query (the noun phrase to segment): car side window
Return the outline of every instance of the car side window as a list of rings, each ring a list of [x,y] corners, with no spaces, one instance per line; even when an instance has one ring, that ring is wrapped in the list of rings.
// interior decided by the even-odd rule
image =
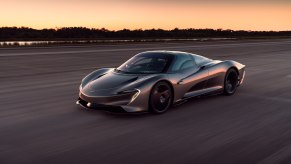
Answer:
[[[170,69],[171,72],[175,72],[185,70],[191,68],[195,68],[196,65],[195,64],[191,56],[187,54],[179,54],[177,55],[176,56],[174,62]]]
[[[208,58],[197,55],[192,55],[195,61],[195,63],[199,66],[201,66],[206,63],[210,61],[210,59],[208,59]]]

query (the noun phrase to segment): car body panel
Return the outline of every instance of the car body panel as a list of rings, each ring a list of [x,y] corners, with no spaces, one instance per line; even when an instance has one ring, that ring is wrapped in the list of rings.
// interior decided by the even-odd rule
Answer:
[[[230,68],[234,68],[239,73],[238,86],[242,83],[245,73],[245,66],[237,62],[229,60],[224,61],[208,59],[210,60],[204,60],[208,62],[198,64],[190,68],[176,72],[164,72],[153,74],[128,74],[116,71],[115,68],[102,68],[93,72],[84,78],[80,86],[79,99],[89,103],[84,107],[92,107],[91,104],[110,106],[115,106],[122,107],[127,112],[144,112],[149,110],[149,100],[151,91],[154,85],[159,82],[162,81],[169,83],[172,88],[173,94],[173,103],[178,103],[179,101],[204,94],[223,91],[225,75]],[[179,55],[179,53],[185,54],[184,52],[168,51],[162,51],[163,53],[171,53]],[[155,53],[160,52],[160,51],[155,51]]]

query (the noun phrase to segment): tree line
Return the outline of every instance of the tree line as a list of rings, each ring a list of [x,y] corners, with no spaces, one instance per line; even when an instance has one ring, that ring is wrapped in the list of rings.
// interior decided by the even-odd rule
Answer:
[[[179,39],[202,38],[206,37],[217,38],[223,38],[258,37],[291,37],[291,31],[251,31],[237,30],[237,31],[226,29],[227,30],[219,29],[195,29],[191,28],[187,29],[180,29],[176,28],[171,30],[157,29],[148,29],[144,30],[140,29],[132,30],[127,29],[119,30],[108,30],[104,28],[99,29],[82,27],[68,27],[53,29],[41,29],[41,30],[25,27],[0,27],[0,41],[15,40],[59,40],[98,39]]]

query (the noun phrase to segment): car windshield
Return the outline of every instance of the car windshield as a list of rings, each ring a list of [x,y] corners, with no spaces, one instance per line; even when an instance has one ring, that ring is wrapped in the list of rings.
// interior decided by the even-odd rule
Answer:
[[[116,69],[117,72],[127,73],[136,74],[147,74],[160,73],[165,72],[171,61],[171,57],[170,59],[169,55],[153,54],[140,54],[142,55],[137,55],[133,57]]]

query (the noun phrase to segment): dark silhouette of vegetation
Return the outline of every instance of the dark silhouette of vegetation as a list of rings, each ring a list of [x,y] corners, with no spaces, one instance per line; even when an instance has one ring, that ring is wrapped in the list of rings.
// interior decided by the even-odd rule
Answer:
[[[96,39],[100,40],[105,39],[166,39],[179,39],[202,38],[249,38],[272,37],[291,37],[291,31],[245,31],[241,30],[237,31],[232,30],[212,29],[180,29],[176,28],[172,30],[155,29],[141,30],[143,29],[131,30],[126,29],[115,31],[111,31],[103,28],[99,29],[80,27],[69,27],[54,29],[44,29],[40,30],[24,27],[2,27],[0,30],[0,41],[11,41],[24,40],[28,41],[33,40],[87,40]]]

